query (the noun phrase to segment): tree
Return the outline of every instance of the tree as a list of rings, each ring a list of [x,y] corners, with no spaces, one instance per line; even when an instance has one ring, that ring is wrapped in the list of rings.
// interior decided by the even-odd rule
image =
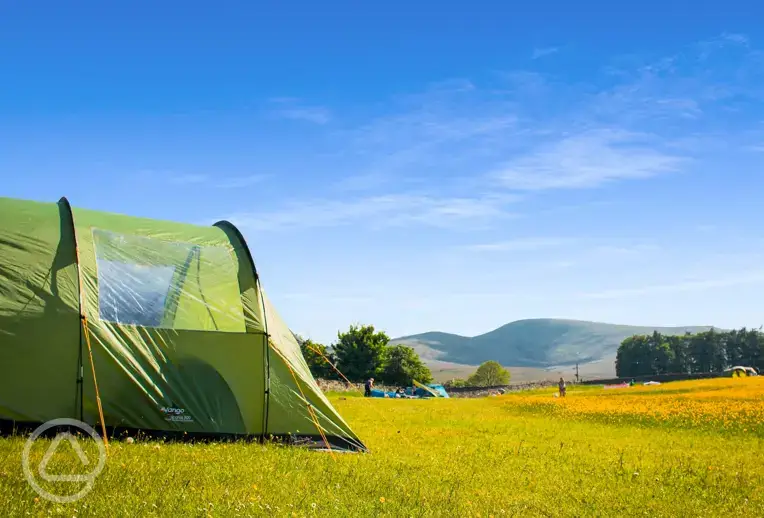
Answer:
[[[693,372],[702,372],[700,373],[719,371],[723,370],[726,366],[726,360],[724,352],[720,345],[720,334],[713,330],[695,334],[691,337],[689,346]]]
[[[616,374],[620,377],[627,377],[652,374],[652,366],[654,361],[653,350],[650,343],[655,341],[657,337],[648,335],[636,335],[627,338],[622,342],[617,352],[616,361]]]
[[[304,358],[314,378],[321,379],[336,379],[336,373],[333,367],[326,361],[328,360],[335,363],[332,353],[328,351],[326,346],[322,344],[314,342],[309,339],[305,339],[297,335],[295,335]]]
[[[675,360],[675,354],[669,343],[663,342],[656,346],[653,354],[652,371],[658,374],[669,372],[670,368],[673,364]]]
[[[764,374],[764,332],[763,334],[760,327],[758,330],[751,329],[744,333],[743,342],[741,363],[744,362],[748,365],[757,369],[759,373]]]
[[[444,387],[447,388],[451,388],[464,387],[468,386],[467,381],[461,378],[454,378],[444,383]]]
[[[491,360],[485,362],[479,366],[475,373],[470,376],[467,381],[467,385],[471,386],[484,387],[503,385],[508,384],[510,379],[510,373],[505,369],[496,361]]]
[[[668,336],[664,338],[669,345],[674,355],[674,360],[669,369],[669,372],[676,373],[689,373],[691,369],[689,350],[689,336],[691,336],[688,331],[684,336]]]
[[[746,328],[739,330],[734,330],[727,334],[723,340],[726,357],[730,365],[739,365],[746,362],[747,358],[745,358],[745,338],[747,334]]]
[[[338,334],[338,342],[333,346],[337,367],[350,381],[359,382],[372,377],[379,378],[385,357],[385,350],[390,338],[383,332],[376,332],[373,325],[351,325],[348,331]]]
[[[616,360],[616,372],[618,377],[624,377],[670,373],[698,373],[719,372],[733,365],[751,366],[760,370],[764,367],[764,333],[759,330],[742,329],[720,332],[714,329],[707,331],[693,334],[689,332],[682,336],[663,336],[655,331],[652,335],[636,335],[625,339],[618,348]]]
[[[412,381],[416,380],[421,383],[429,383],[433,380],[430,370],[424,364],[416,353],[413,348],[403,345],[393,345],[386,348],[384,361],[384,365],[380,374],[380,378],[383,383],[396,386],[408,386],[412,385]]]

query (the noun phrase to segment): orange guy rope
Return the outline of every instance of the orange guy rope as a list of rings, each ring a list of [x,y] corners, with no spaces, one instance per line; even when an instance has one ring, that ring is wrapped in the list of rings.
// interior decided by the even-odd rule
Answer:
[[[310,415],[330,454],[332,458],[336,460],[330,444],[327,439],[311,405],[306,398],[293,370],[287,362],[287,365],[298,388],[300,392],[302,397],[306,402],[307,407]]]
[[[92,351],[89,335],[87,319],[84,314],[82,316],[82,324],[85,330],[85,336],[88,349],[92,373],[94,381],[97,405],[99,413],[104,442],[108,450],[108,441],[105,426],[105,421],[103,413],[101,400],[97,382]]]
[[[105,422],[100,395],[98,387],[90,339],[85,307],[85,296],[83,278],[81,268],[80,253],[74,221],[74,216],[70,209],[72,222],[77,268],[79,287],[79,300],[81,324],[84,329],[85,338],[88,350],[95,389],[97,405],[100,418],[104,444],[108,451],[108,440],[105,427]]]
[[[322,357],[343,379],[352,387],[353,385],[343,373],[320,351],[316,349],[309,345],[307,345],[308,348]]]
[[[308,344],[307,345],[308,348],[319,355],[346,381],[349,386],[359,393],[362,393],[339,369],[336,365],[329,360],[321,351],[314,348]],[[373,405],[370,406],[375,409],[375,412],[388,424],[392,424],[390,420],[380,411]],[[412,444],[406,436],[407,435],[400,435],[410,447]]]
[[[311,404],[305,396],[301,386],[289,362],[276,348],[272,346],[270,339],[268,339],[269,345],[282,359],[286,365],[299,391],[303,399],[306,403],[310,416],[323,440],[332,458],[336,461],[336,458],[332,449],[316,416]]]

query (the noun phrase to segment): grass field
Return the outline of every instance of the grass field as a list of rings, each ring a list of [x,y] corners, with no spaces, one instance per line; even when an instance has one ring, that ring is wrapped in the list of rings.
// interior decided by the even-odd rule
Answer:
[[[57,504],[39,498],[25,480],[20,467],[24,438],[0,439],[0,513],[4,516],[417,516],[697,516],[764,515],[764,377],[708,380],[609,390],[595,387],[571,388],[566,399],[553,397],[553,389],[481,399],[419,400],[392,400],[331,396],[336,406],[364,440],[372,453],[339,455],[252,444],[205,445],[113,442],[106,466],[90,494],[73,504]],[[64,472],[80,462],[63,454],[51,462],[50,472]]]

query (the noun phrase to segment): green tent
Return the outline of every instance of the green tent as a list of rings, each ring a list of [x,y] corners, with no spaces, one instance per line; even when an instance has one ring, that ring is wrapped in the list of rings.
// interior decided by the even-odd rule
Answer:
[[[248,246],[237,229],[225,220],[205,227],[71,208],[66,198],[51,204],[0,197],[0,366],[0,419],[5,426],[28,426],[64,416],[107,428],[109,435],[140,430],[148,434],[203,436],[242,436],[281,440],[340,450],[365,451],[365,446],[327,400],[311,374],[293,335],[263,292]]]

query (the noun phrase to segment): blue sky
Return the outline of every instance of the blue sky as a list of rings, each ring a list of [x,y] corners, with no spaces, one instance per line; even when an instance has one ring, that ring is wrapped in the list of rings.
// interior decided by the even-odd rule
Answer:
[[[371,323],[394,336],[434,330],[474,335],[520,318],[561,317],[644,325],[758,326],[764,324],[764,241],[762,195],[764,191],[764,8],[753,2],[698,3],[642,2],[626,7],[605,3],[540,2],[520,8],[501,2],[440,3],[285,2],[278,7],[254,7],[255,3],[105,2],[0,2],[0,195],[51,201],[65,194],[75,206],[203,224],[229,218],[244,231],[270,296],[293,330],[328,343],[352,323]]]

